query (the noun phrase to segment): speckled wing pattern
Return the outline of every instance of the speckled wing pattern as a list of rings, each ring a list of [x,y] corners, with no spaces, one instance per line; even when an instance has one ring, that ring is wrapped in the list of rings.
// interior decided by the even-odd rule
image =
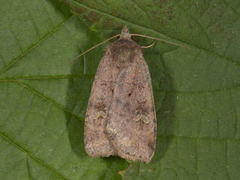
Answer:
[[[112,101],[113,93],[113,84],[114,80],[112,68],[112,63],[108,48],[106,53],[100,62],[98,69],[96,73],[91,92],[88,104],[85,120],[84,137],[85,149],[88,154],[93,157],[114,155],[114,151],[108,139],[106,132],[105,133],[106,125],[107,113]]]
[[[104,56],[100,63],[96,74],[91,93],[86,114],[84,138],[86,152],[93,157],[116,155],[126,159],[137,161],[150,162],[151,159],[154,153],[156,141],[156,119],[152,89],[151,80],[148,67],[143,57],[141,47],[133,41],[127,29],[123,29],[119,40],[115,42],[108,47]]]

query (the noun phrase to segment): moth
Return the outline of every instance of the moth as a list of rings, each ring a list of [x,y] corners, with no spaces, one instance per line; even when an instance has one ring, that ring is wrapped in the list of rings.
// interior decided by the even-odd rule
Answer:
[[[121,32],[119,39],[106,48],[106,52],[101,60],[96,73],[87,107],[84,129],[84,139],[85,149],[88,155],[92,157],[98,157],[119,156],[122,158],[129,160],[145,162],[150,162],[154,154],[156,143],[156,132],[157,128],[156,117],[151,79],[148,66],[144,59],[142,49],[135,41],[133,41],[127,27],[124,27]]]

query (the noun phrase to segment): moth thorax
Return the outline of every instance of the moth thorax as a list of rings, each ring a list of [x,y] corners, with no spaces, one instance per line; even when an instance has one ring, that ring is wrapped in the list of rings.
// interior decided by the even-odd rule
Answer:
[[[116,61],[117,64],[121,64],[122,65],[130,63],[133,61],[133,57],[134,51],[130,50],[132,49],[125,48],[121,48],[117,51],[119,52],[115,54],[114,61]]]

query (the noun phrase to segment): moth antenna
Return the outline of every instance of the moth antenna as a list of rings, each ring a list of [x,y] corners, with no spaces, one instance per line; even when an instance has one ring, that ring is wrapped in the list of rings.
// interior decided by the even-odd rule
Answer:
[[[176,46],[177,46],[185,48],[190,49],[189,46],[176,43],[166,40],[154,37],[148,36],[149,35],[135,34],[130,34],[128,29],[127,26],[124,26],[121,32],[121,34],[118,34],[111,37],[93,46],[80,54],[73,59],[74,60],[75,60],[94,49],[103,44],[115,38],[120,37],[120,39],[131,39],[131,36],[134,36],[147,38],[158,41],[162,42]],[[155,43],[154,41],[153,43],[147,46],[142,46],[142,48],[148,48],[152,47]]]
[[[155,45],[156,42],[155,41],[149,45],[145,46],[141,46],[141,48],[145,48],[143,49],[149,48]]]
[[[166,40],[154,37],[148,36],[149,35],[135,34],[129,34],[132,36],[142,37],[147,38],[158,41],[162,42],[176,46],[182,47],[185,48],[190,49],[189,46],[176,43]]]
[[[79,58],[85,54],[96,48],[101,45],[111,40],[120,36],[120,34],[116,34],[118,35],[115,35],[97,44],[86,50],[74,58],[73,60],[75,60]]]

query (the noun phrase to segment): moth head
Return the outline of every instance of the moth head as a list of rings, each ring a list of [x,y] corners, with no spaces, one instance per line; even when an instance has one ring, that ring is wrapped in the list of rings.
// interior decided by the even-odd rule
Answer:
[[[130,36],[129,31],[127,27],[128,26],[124,26],[122,29],[120,36],[120,39],[131,39],[131,34]]]

